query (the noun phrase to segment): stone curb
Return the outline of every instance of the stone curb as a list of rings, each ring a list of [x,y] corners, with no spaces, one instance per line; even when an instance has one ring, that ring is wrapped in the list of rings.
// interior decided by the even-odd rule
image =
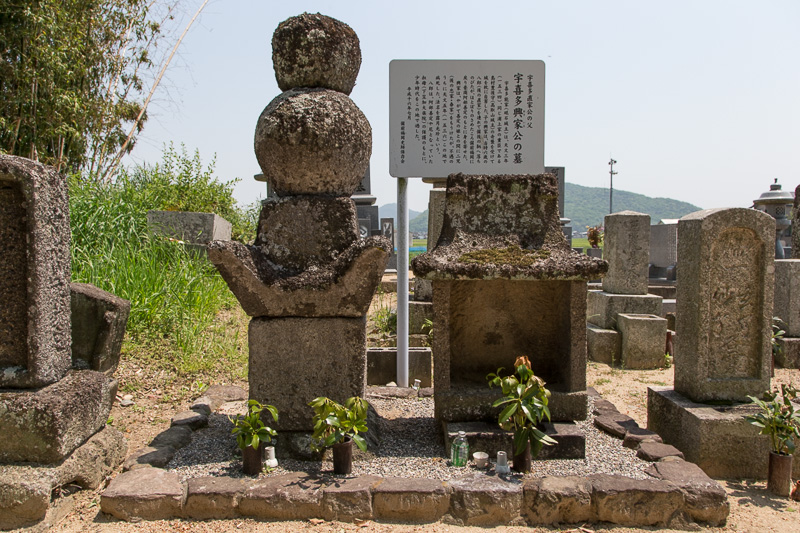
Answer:
[[[242,517],[276,520],[303,520],[312,518],[350,522],[371,519],[397,523],[428,523],[443,520],[449,523],[489,527],[499,525],[545,525],[563,523],[607,522],[628,526],[668,526],[692,519],[717,525],[725,522],[729,511],[728,503],[720,486],[711,479],[686,478],[676,473],[653,470],[653,478],[641,480],[615,475],[600,474],[586,477],[545,477],[522,481],[484,473],[472,474],[446,482],[430,479],[381,478],[374,476],[329,479],[294,473],[253,480],[227,477],[201,478],[180,482],[177,475],[154,467],[131,470],[114,479],[101,496],[101,508],[103,512],[125,521],[181,518],[202,519],[223,519]]]
[[[623,476],[600,474],[584,477],[549,477],[521,480],[489,473],[474,473],[448,481],[370,476],[352,477],[316,477],[303,473],[293,473],[257,479],[222,477],[197,478],[181,482],[176,474],[168,472],[145,460],[159,456],[159,441],[158,436],[149,447],[133,452],[126,463],[129,470],[115,478],[101,496],[102,512],[127,521],[179,518],[200,519],[223,519],[246,517],[274,520],[302,520],[311,518],[349,522],[372,519],[395,523],[428,523],[440,521],[455,524],[489,527],[499,525],[546,525],[562,523],[608,522],[628,526],[664,526],[684,528],[693,521],[717,525],[724,524],[729,512],[729,505],[723,488],[693,464],[667,453],[647,471],[651,479],[637,480]],[[631,441],[646,435],[631,418],[619,414],[611,402],[605,402],[603,411],[618,436],[623,427]],[[646,438],[636,444],[662,451],[665,446]],[[178,430],[191,436],[190,426],[173,426],[161,434]],[[220,404],[226,400],[207,394],[203,399],[212,404]],[[162,449],[174,445],[164,442]]]

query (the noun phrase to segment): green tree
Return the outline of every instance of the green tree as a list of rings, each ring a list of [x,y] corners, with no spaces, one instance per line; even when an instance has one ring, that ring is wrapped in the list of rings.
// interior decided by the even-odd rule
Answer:
[[[83,173],[108,180],[122,153],[130,152],[134,145],[133,134],[141,129],[146,119],[146,107],[182,37],[177,42],[168,56],[159,51],[170,34],[164,27],[174,20],[180,0],[0,0],[0,115],[0,152],[24,156],[55,166],[58,170]]]

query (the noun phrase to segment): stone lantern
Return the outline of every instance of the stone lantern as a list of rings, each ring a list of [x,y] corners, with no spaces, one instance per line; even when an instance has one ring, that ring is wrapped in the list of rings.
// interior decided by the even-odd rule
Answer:
[[[775,259],[782,259],[786,258],[782,238],[785,232],[787,237],[792,234],[788,231],[791,226],[791,212],[794,200],[794,193],[789,191],[783,191],[776,178],[774,183],[770,185],[770,190],[762,194],[758,199],[754,200],[753,208],[765,212],[776,219],[776,232],[775,255]]]

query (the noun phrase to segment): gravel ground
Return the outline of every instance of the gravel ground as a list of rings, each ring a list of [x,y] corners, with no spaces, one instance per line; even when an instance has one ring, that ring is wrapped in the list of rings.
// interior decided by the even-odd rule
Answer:
[[[465,467],[449,467],[444,448],[437,441],[438,425],[433,417],[433,398],[388,398],[368,394],[368,400],[381,418],[381,443],[376,451],[374,446],[365,453],[355,450],[352,476],[370,475],[447,480],[477,470],[472,462]],[[195,432],[191,445],[178,451],[167,468],[175,471],[184,479],[211,475],[220,476],[242,477],[240,459],[228,415],[245,412],[245,402],[227,403],[209,419],[209,427]],[[622,446],[622,441],[596,429],[590,418],[577,424],[586,436],[586,459],[534,461],[532,471],[528,476],[537,477],[548,475],[566,476],[570,475],[583,476],[596,473],[617,474],[639,479],[648,478],[644,471],[650,463],[638,459],[634,451]],[[278,467],[262,476],[270,476],[300,471],[318,475],[332,475],[332,464],[329,460],[313,461],[281,459]],[[593,398],[589,398],[591,412]],[[511,477],[522,477],[516,473]]]

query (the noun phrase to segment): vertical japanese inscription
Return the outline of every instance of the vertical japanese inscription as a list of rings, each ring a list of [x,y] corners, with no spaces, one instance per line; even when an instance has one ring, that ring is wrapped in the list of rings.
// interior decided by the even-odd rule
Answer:
[[[711,249],[709,277],[708,340],[708,378],[721,380],[743,378],[759,378],[762,358],[762,338],[760,334],[761,309],[763,296],[759,291],[761,277],[759,267],[762,263],[764,250],[762,244],[753,231],[743,228],[734,228],[723,231],[716,239]]]
[[[23,195],[19,183],[0,180],[0,303],[0,365],[0,369],[17,366],[27,368],[28,358],[27,333],[27,257],[26,234],[26,213]]]

